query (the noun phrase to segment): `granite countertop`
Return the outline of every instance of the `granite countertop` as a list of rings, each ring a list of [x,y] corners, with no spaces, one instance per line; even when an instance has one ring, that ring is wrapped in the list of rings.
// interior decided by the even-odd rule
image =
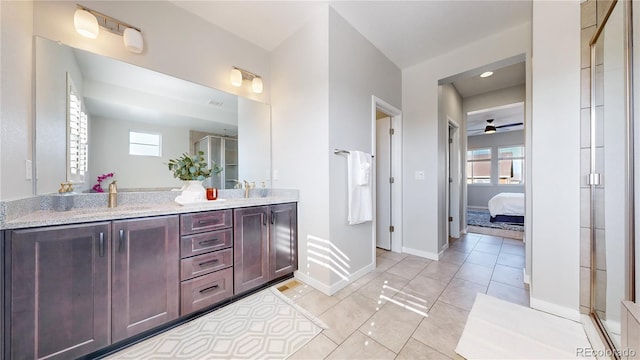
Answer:
[[[286,191],[282,192],[271,192],[266,196],[244,198],[235,196],[195,204],[181,205],[164,197],[160,199],[156,197],[155,201],[143,199],[137,196],[134,201],[122,201],[120,206],[112,208],[106,207],[106,203],[102,206],[85,206],[75,207],[67,211],[56,211],[47,206],[42,206],[38,209],[21,213],[17,216],[7,216],[0,224],[0,229],[10,229],[29,228],[54,225],[60,225],[124,219],[177,214],[255,206],[294,202],[298,201],[297,191]]]

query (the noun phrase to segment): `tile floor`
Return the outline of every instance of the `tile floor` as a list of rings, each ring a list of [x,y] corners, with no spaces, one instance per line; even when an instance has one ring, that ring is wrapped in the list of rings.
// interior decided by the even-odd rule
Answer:
[[[299,305],[326,323],[329,327],[289,358],[292,359],[461,359],[454,351],[477,293],[483,293],[512,302],[529,306],[529,291],[523,282],[524,248],[522,241],[481,234],[468,234],[463,237],[453,241],[440,262],[405,254],[399,254],[377,249],[377,269],[356,281],[332,296],[328,296],[304,284],[283,292]]]

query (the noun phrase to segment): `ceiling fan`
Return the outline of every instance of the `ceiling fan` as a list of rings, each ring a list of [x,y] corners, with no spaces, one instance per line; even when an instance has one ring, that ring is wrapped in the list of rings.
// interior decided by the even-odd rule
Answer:
[[[495,126],[493,123],[494,119],[487,119],[487,124],[484,129],[484,134],[490,134],[495,133],[498,129],[516,126],[520,125],[524,125],[523,124],[522,122],[506,124],[504,125]],[[474,134],[477,134],[481,131],[479,130]]]

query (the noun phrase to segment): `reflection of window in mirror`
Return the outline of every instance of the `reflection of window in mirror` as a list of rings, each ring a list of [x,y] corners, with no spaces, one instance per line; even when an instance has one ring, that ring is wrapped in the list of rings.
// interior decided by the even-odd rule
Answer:
[[[67,73],[67,136],[68,140],[67,145],[67,181],[75,184],[80,183],[84,183],[86,174],[88,170],[88,116],[85,110],[81,95],[77,90],[69,73]]]
[[[158,133],[149,133],[145,132],[129,131],[129,155],[161,157],[162,153],[162,136]]]

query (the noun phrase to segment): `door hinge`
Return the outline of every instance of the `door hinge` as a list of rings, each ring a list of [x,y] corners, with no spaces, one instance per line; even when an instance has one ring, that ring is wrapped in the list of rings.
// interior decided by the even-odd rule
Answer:
[[[449,140],[449,144],[452,144],[453,143],[453,139],[450,138]]]
[[[390,225],[389,228],[389,232],[394,232],[394,230],[395,230],[393,225]]]
[[[389,179],[389,183],[392,184],[396,181],[395,180],[394,177],[390,177]]]
[[[600,183],[601,177],[599,173],[591,173],[588,175],[587,184],[588,185],[596,185],[594,186],[600,185]]]
[[[395,131],[393,128],[390,128],[389,130],[389,134],[392,135],[394,135]]]
[[[448,219],[449,219],[449,222],[452,222],[453,220],[453,219],[450,215]]]
[[[451,178],[449,178],[449,183],[452,183],[453,181],[453,179]]]

